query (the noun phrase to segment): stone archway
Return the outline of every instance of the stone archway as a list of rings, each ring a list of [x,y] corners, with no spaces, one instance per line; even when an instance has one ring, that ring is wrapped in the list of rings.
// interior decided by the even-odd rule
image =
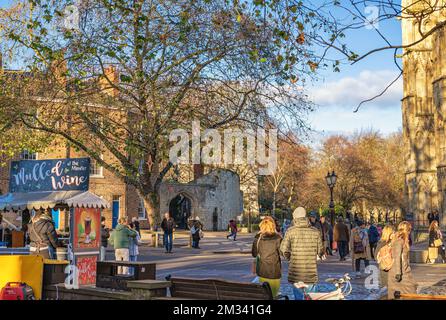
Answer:
[[[183,193],[179,193],[176,197],[172,198],[169,203],[169,212],[171,216],[175,221],[179,229],[187,229],[187,222],[192,213],[192,199],[188,196]]]

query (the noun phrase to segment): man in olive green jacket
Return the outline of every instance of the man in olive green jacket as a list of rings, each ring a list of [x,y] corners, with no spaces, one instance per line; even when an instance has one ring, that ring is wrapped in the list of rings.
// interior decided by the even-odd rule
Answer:
[[[115,251],[115,257],[116,261],[129,261],[129,237],[136,237],[137,231],[130,229],[127,223],[127,217],[121,217],[118,222],[118,224],[115,229],[110,236],[109,243],[114,247]],[[128,274],[128,267],[118,267],[118,274]]]
[[[303,282],[310,286],[305,290],[309,292],[315,291],[318,279],[317,264],[317,257],[323,254],[324,248],[319,230],[311,226],[306,216],[306,210],[302,207],[298,207],[293,213],[293,219],[294,225],[289,228],[281,244],[280,250],[282,255],[289,261],[288,274],[288,281],[293,284],[299,282]],[[296,300],[304,300],[303,291],[293,286],[293,290]]]

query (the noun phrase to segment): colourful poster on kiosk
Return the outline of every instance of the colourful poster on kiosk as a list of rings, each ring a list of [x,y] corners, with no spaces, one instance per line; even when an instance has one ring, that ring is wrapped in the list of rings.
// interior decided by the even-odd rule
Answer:
[[[100,247],[101,209],[97,208],[91,208],[77,207],[72,209],[72,232],[71,236],[72,242],[72,248],[74,256],[74,263],[77,269],[78,279],[78,285],[94,285],[96,282],[96,270]]]
[[[96,282],[96,275],[97,265],[98,255],[92,256],[80,256],[76,257],[76,265],[78,272],[78,285],[94,285]]]
[[[74,208],[74,221],[73,228],[74,226],[73,239],[73,248],[75,251],[86,249],[94,249],[98,251],[100,247],[100,242],[101,214],[100,209],[96,208]]]

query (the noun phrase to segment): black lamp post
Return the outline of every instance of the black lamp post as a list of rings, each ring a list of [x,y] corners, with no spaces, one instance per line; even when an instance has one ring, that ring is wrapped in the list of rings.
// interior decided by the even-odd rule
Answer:
[[[330,217],[331,225],[334,226],[334,220],[335,212],[334,208],[335,208],[334,204],[333,195],[333,190],[335,186],[337,179],[337,177],[334,171],[334,169],[331,174],[328,171],[326,178],[325,176],[326,182],[330,190],[330,201],[329,205],[330,213]]]

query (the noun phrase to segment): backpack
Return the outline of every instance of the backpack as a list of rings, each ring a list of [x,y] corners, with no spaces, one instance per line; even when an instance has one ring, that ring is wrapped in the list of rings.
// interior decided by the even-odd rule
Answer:
[[[381,248],[378,252],[376,256],[376,260],[378,264],[380,269],[384,271],[389,271],[393,265],[394,261],[392,255],[392,248],[390,244],[387,244]]]
[[[362,240],[359,233],[359,230],[355,230],[353,236],[353,252],[356,254],[360,254],[365,252],[365,248]]]

